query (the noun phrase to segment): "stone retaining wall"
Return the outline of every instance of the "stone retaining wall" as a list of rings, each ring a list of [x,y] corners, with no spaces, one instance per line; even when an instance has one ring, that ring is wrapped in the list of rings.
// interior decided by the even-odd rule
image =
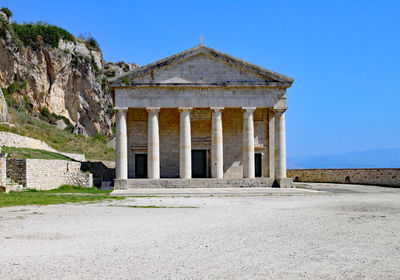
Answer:
[[[6,176],[16,182],[23,185],[26,185],[26,160],[24,159],[18,159],[8,158],[6,161],[7,164],[6,169]]]
[[[381,168],[377,169],[292,169],[287,171],[287,177],[293,178],[294,182],[313,182],[336,183],[344,183],[359,184],[374,185],[389,186],[400,187],[400,168]]]
[[[20,135],[8,132],[0,132],[0,146],[4,146],[11,147],[21,148],[38,149],[52,152],[60,154],[77,161],[85,161],[85,155],[81,154],[69,153],[59,152],[55,149],[51,147],[44,142],[40,140]]]
[[[0,152],[0,186],[4,187],[5,185],[6,187],[6,178],[7,180],[6,173],[6,155]]]
[[[65,184],[76,185],[80,185],[84,187],[92,187],[93,183],[92,173],[83,173],[80,171],[81,163],[77,162],[60,160],[30,159],[7,159],[7,176],[17,182],[24,185],[24,188],[29,188],[41,190],[53,189]]]

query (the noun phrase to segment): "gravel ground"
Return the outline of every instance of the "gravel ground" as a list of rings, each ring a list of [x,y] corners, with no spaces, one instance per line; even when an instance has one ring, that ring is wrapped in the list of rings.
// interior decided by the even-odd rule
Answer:
[[[196,196],[129,198],[123,201],[107,201],[88,204],[80,204],[0,208],[0,279],[272,279],[400,279],[400,189],[360,186],[325,184],[298,184],[299,187],[323,191],[303,194],[295,192],[291,195],[275,192],[266,196],[246,194],[246,190],[239,190],[237,194]],[[157,205],[165,208],[133,208],[138,205],[147,206]]]

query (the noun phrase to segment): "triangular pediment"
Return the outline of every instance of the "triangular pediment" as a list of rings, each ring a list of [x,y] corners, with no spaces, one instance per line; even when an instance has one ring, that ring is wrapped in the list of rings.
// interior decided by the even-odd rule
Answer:
[[[220,84],[229,85],[234,85],[238,84],[243,85],[263,85],[274,84],[288,87],[292,84],[293,79],[272,71],[244,61],[202,45],[199,46],[144,66],[111,80],[112,86],[147,84],[198,84],[205,85],[209,84],[216,85]],[[126,81],[130,81],[128,85]]]

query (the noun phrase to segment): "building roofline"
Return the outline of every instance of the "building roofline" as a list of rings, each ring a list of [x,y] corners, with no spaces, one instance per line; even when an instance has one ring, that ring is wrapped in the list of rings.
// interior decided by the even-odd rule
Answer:
[[[113,78],[109,80],[112,87],[124,86],[121,84],[125,77],[135,77],[144,75],[156,69],[162,68],[179,61],[202,53],[212,56],[218,59],[222,60],[260,75],[271,78],[277,81],[286,84],[290,85],[286,87],[290,87],[294,80],[291,78],[268,69],[262,67],[232,56],[209,47],[201,44],[194,47],[162,59],[156,61],[129,72],[123,74]]]

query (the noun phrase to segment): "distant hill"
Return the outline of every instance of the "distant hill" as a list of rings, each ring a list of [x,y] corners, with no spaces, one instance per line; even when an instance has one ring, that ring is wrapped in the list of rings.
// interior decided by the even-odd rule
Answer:
[[[376,150],[370,150],[355,152],[350,152],[342,154],[332,155],[309,156],[305,157],[287,157],[287,165],[288,169],[300,169],[323,168],[400,168],[400,149],[378,149]]]

